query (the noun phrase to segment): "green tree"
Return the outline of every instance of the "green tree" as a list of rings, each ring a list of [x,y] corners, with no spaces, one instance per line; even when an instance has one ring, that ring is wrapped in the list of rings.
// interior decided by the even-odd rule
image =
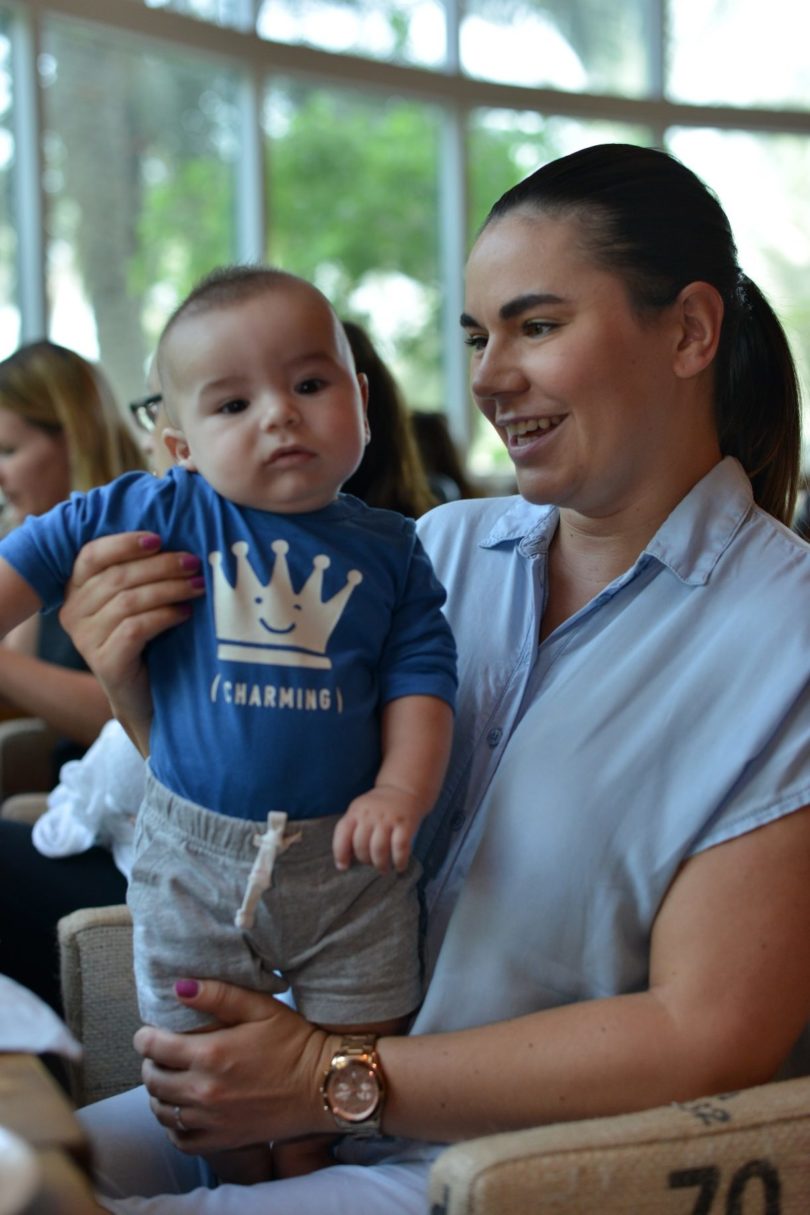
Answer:
[[[114,46],[103,36],[53,21],[44,43],[54,67],[45,78],[46,161],[51,198],[48,220],[50,236],[70,243],[95,317],[102,362],[120,393],[139,391],[153,335],[143,316],[153,286],[168,281],[183,290],[197,263],[221,258],[224,250],[233,247],[233,165],[221,149],[232,106],[233,82],[189,57],[160,58],[138,46]]]

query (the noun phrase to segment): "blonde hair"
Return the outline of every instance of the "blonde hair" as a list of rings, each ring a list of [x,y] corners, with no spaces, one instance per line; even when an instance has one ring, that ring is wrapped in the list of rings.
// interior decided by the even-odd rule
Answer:
[[[71,489],[82,491],[104,484],[126,471],[144,468],[143,455],[120,414],[110,385],[102,371],[71,350],[46,340],[39,340],[20,347],[0,364],[0,406],[9,410],[31,425],[65,436]]]

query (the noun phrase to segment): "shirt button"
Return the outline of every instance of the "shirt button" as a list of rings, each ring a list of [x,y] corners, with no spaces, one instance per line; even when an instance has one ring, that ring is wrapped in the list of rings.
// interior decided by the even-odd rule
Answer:
[[[488,745],[492,748],[496,747],[500,741],[503,733],[501,728],[493,728],[488,732],[487,737]]]
[[[458,832],[462,827],[466,818],[463,813],[458,811],[452,815],[450,822],[450,827],[452,832]]]

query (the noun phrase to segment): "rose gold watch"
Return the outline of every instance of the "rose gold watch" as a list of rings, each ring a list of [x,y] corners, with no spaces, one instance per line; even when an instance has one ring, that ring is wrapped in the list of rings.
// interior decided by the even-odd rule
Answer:
[[[325,1109],[332,1114],[339,1131],[357,1136],[379,1135],[385,1094],[385,1082],[376,1048],[377,1037],[372,1034],[345,1035],[333,1056],[323,1078],[320,1089]]]

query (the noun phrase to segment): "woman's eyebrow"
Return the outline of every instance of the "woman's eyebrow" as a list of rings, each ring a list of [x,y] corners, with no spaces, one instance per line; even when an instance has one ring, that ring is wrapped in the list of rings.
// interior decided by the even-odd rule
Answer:
[[[563,298],[553,293],[543,292],[526,293],[506,302],[499,310],[499,317],[503,320],[508,320],[520,315],[527,310],[540,306],[555,305],[565,302]],[[481,328],[478,323],[470,314],[462,313],[460,319],[460,326],[466,328]]]
[[[553,293],[543,292],[536,292],[523,294],[505,303],[499,310],[499,315],[502,320],[511,319],[530,309],[540,306],[555,305],[564,302],[563,298]]]

